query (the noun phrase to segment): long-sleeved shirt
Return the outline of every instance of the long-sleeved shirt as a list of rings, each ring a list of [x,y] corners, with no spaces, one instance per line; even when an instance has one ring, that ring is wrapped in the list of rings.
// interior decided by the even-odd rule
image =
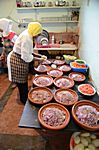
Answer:
[[[29,34],[27,30],[27,29],[21,33],[17,39],[14,45],[13,50],[14,52],[21,55],[21,59],[22,59],[26,62],[31,62],[33,59],[33,54],[32,56],[33,50],[33,40],[31,36]]]

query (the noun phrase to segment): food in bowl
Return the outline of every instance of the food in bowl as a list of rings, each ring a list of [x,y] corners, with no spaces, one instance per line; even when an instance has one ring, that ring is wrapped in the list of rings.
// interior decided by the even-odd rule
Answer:
[[[81,65],[86,64],[86,62],[85,61],[80,59],[76,59],[75,62]]]
[[[67,64],[70,64],[70,62],[74,61],[77,57],[70,55],[63,55],[64,58]]]
[[[77,57],[70,55],[63,55],[63,57],[67,60],[75,60]]]
[[[71,137],[70,140],[70,150],[80,150],[78,149],[82,150],[97,150],[99,147],[99,134],[97,133],[82,132],[74,132]],[[82,149],[81,148],[82,146]]]
[[[40,73],[44,73],[51,69],[51,67],[47,65],[40,64],[39,66],[34,68],[35,70],[36,71]]]
[[[71,63],[72,67],[77,68],[86,68],[88,67],[84,64],[79,64],[76,62],[71,62],[70,65]]]
[[[54,59],[53,64],[59,65],[61,65],[65,64],[65,60],[55,60]]]
[[[56,64],[52,64],[51,67],[55,69],[57,68],[57,65]]]
[[[56,69],[52,69],[48,71],[47,70],[47,74],[53,77],[59,77],[63,75],[63,72],[60,70]]]
[[[50,65],[51,63],[51,61],[49,60],[45,60],[41,63],[44,65]]]
[[[80,106],[79,106],[76,111],[76,115],[78,119],[78,120],[84,124],[85,124],[89,126],[93,126],[98,124],[99,118],[99,112],[96,110],[97,109],[92,106],[84,105]]]
[[[67,109],[63,106],[59,104],[54,103],[50,103],[48,104],[47,104],[41,107],[38,113],[38,118],[41,124],[46,128],[54,130],[57,130],[65,128],[69,122],[70,118],[70,115]]]
[[[86,130],[92,131],[96,131],[99,130],[99,108],[98,104],[95,103],[89,100],[81,100],[77,102],[73,105],[72,110],[72,115],[74,119],[78,125]]]
[[[58,67],[58,69],[64,72],[69,72],[71,69],[72,68],[68,65],[62,65]]]
[[[78,86],[78,91],[82,94],[86,96],[93,96],[96,92],[95,88],[89,84],[82,84]]]
[[[84,74],[77,72],[71,72],[69,75],[69,77],[73,79],[74,81],[81,82],[85,80],[86,78]]]
[[[52,100],[53,96],[53,95],[50,89],[42,87],[43,88],[39,87],[35,87],[37,88],[33,88],[33,89],[29,91],[28,97],[30,101],[31,102],[35,104],[44,104]]]
[[[70,65],[71,67],[73,72],[80,72],[86,74],[88,70],[88,65],[86,64],[82,64],[84,65],[79,64],[76,62],[71,62]]]
[[[37,75],[39,76],[35,76],[33,79],[33,84],[39,87],[44,87],[52,85],[53,81],[53,78],[51,76],[45,75]]]
[[[74,86],[74,81],[70,78],[66,76],[61,76],[63,77],[59,77],[55,79],[54,78],[54,83],[56,87],[64,89],[66,89],[70,88]]]
[[[69,106],[74,104],[74,103],[78,101],[78,97],[77,93],[73,90],[69,89],[59,89],[57,90],[56,90],[54,94],[54,98],[58,103]]]
[[[42,116],[43,121],[47,124],[51,126],[58,126],[62,124],[63,124],[64,120],[65,122],[66,117],[65,113],[61,110],[58,108],[52,107],[54,108],[47,108],[43,111]]]

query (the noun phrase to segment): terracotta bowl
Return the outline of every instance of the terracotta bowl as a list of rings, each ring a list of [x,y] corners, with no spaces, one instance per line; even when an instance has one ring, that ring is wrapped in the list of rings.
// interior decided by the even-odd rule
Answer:
[[[53,84],[53,78],[51,76],[45,75],[37,75],[39,76],[35,76],[33,79],[33,84],[39,87],[45,87],[49,86]]]
[[[68,65],[62,65],[58,67],[58,69],[64,72],[69,72],[71,69],[72,68]]]
[[[69,77],[75,81],[80,82],[84,81],[86,78],[84,74],[77,72],[71,72],[69,75]]]
[[[41,64],[34,68],[35,71],[39,73],[45,73],[52,68],[48,65],[45,65]]]
[[[92,126],[85,124],[80,121],[79,120],[76,114],[76,112],[79,106],[81,106],[86,105],[91,106],[95,108],[96,108],[96,109],[99,113],[99,107],[96,103],[86,100],[82,100],[77,102],[73,105],[72,110],[72,115],[75,121],[78,125],[86,130],[93,131],[99,130],[99,124]]]
[[[93,96],[96,92],[95,88],[89,84],[80,84],[78,87],[78,91],[82,94],[86,96]]]
[[[56,87],[64,89],[72,88],[74,85],[74,81],[70,78],[67,76],[61,76],[63,77],[58,77],[54,79],[54,83]]]
[[[41,107],[38,113],[38,117],[39,121],[41,124],[43,126],[48,129],[53,130],[59,130],[65,128],[68,124],[70,120],[70,115],[68,110],[63,106],[59,104],[55,103],[50,103],[48,104],[47,104]],[[59,122],[59,120],[54,113],[51,113],[54,111],[58,111],[62,113],[62,115],[64,116],[61,116],[60,114],[60,119],[62,119],[62,117],[63,117],[63,120],[60,125],[58,121],[58,124],[55,125],[54,123],[54,125],[49,123],[52,123],[50,122],[52,118],[53,120],[53,117],[56,121],[58,120]],[[50,114],[49,112],[48,114],[44,112],[49,111],[50,108]],[[47,117],[47,121],[46,123],[46,119]]]
[[[60,65],[61,65],[65,64],[65,60],[59,60],[57,59],[53,61],[53,64]]]
[[[69,89],[57,89],[59,90],[55,91],[54,96],[55,101],[63,105],[70,106],[74,104],[74,103],[78,101],[78,97],[77,93],[73,90]]]
[[[63,75],[63,72],[58,69],[52,69],[48,71],[47,70],[47,74],[53,77],[59,77]]]
[[[33,88],[33,89],[29,91],[28,96],[29,101],[34,104],[45,104],[51,101],[53,97],[53,94],[49,88],[41,87],[35,87],[37,88]]]

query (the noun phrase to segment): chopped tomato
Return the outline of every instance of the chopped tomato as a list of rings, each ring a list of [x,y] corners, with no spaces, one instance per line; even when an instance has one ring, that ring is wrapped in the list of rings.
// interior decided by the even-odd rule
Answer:
[[[85,85],[81,85],[79,88],[79,90],[83,93],[89,94],[93,94],[94,92],[94,91],[93,87],[89,84],[83,84]]]
[[[88,67],[84,64],[82,64],[82,65],[75,62],[72,62],[72,66],[76,68],[85,68]]]

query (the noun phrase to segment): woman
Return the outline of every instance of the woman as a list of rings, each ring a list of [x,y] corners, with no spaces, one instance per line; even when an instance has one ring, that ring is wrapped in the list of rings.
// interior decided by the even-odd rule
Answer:
[[[16,83],[18,87],[20,96],[20,99],[23,104],[25,104],[28,97],[28,79],[29,63],[33,60],[37,60],[41,61],[47,58],[45,57],[47,56],[43,56],[38,54],[33,53],[33,42],[42,31],[42,27],[40,23],[36,22],[32,22],[28,24],[28,28],[20,34],[15,43],[14,48],[13,46],[13,51],[9,54],[7,59],[8,67],[9,80]]]
[[[7,18],[4,18],[0,19],[0,31],[2,34],[3,49],[2,53],[0,57],[0,60],[5,60],[5,67],[6,65],[6,61],[7,55],[10,54],[8,53],[12,51],[15,41],[17,38],[18,37],[14,31],[12,31],[12,28],[13,24],[12,20],[6,19]]]

